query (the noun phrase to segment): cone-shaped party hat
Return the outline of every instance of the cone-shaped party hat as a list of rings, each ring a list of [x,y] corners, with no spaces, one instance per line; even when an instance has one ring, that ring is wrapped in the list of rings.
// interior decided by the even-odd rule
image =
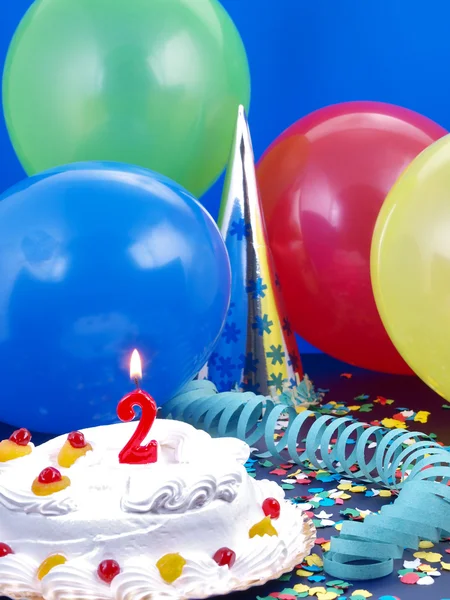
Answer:
[[[288,386],[297,387],[303,375],[301,362],[294,334],[284,310],[280,288],[269,247],[256,180],[253,151],[244,108],[239,106],[237,125],[220,208],[219,225],[229,253],[232,273],[232,286],[230,307],[222,335],[207,365],[208,378],[215,383],[220,392],[236,388],[266,395],[279,396]]]

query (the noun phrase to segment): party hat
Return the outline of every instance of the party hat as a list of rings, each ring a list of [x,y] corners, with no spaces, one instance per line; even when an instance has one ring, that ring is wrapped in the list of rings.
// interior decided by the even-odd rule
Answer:
[[[207,375],[220,391],[238,389],[276,397],[286,392],[288,387],[297,388],[303,376],[301,362],[294,334],[284,310],[279,281],[277,277],[269,247],[257,185],[252,145],[244,108],[239,106],[236,130],[225,182],[220,211],[219,224],[230,258],[232,277],[231,303],[222,335],[207,365]]]

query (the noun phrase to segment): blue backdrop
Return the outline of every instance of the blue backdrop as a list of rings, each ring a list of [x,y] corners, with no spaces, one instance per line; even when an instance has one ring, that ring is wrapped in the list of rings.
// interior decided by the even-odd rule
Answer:
[[[450,4],[445,0],[426,3],[418,0],[221,0],[241,32],[248,53],[252,79],[252,99],[249,118],[256,157],[260,157],[267,145],[282,131],[297,119],[313,110],[332,103],[351,100],[379,100],[401,105],[424,114],[450,129],[450,38],[448,31]],[[28,0],[0,0],[0,63],[2,67],[9,42],[20,19],[32,2]],[[0,118],[0,193],[25,175],[9,142],[3,118]],[[222,184],[220,180],[204,197],[203,202],[213,215],[217,216]],[[302,344],[301,350],[312,350],[308,344]]]

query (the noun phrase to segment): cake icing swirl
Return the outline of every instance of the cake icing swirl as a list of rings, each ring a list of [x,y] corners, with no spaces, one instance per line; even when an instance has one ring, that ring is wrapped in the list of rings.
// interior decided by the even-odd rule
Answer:
[[[0,561],[0,588],[3,594],[13,590],[15,595],[19,595],[23,594],[27,595],[36,593],[36,574],[38,567],[38,563],[26,555],[13,555],[4,556]]]
[[[95,573],[90,570],[88,564],[81,562],[76,563],[56,567],[41,581],[41,591],[46,600],[72,600],[75,598],[78,600],[111,600],[112,596],[109,586],[101,582],[98,578]]]
[[[238,580],[233,571],[226,567],[219,567],[211,558],[205,558],[194,562],[189,562],[186,566],[181,577],[175,583],[175,587],[183,591],[186,595],[194,597],[200,593],[204,596],[216,595],[220,595],[227,592],[230,587],[236,584]]]
[[[175,600],[179,598],[179,593],[174,589],[162,581],[156,568],[148,565],[136,564],[128,567],[126,572],[122,573],[113,580],[111,587],[112,597],[116,600],[155,600],[160,599]]]
[[[0,484],[0,504],[4,507],[13,512],[22,512],[26,514],[39,514],[45,516],[58,516],[65,515],[77,508],[76,501],[65,491],[57,493],[47,497],[36,496],[33,492],[17,491],[13,490]]]
[[[130,480],[128,484],[128,489],[122,500],[122,509],[127,512],[146,513],[146,512],[159,514],[168,513],[181,513],[191,510],[201,508],[215,500],[220,500],[231,503],[236,497],[238,492],[238,487],[242,480],[241,474],[237,472],[218,479],[212,475],[206,475],[190,486],[187,486],[184,480],[180,478],[168,482],[148,496],[144,493],[143,497],[130,496]]]

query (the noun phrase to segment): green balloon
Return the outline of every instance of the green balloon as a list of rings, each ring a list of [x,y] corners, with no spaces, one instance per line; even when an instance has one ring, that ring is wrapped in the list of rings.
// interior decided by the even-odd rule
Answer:
[[[97,160],[118,161],[147,167],[170,177],[199,197],[220,174],[228,158],[239,104],[248,105],[250,93],[248,62],[242,41],[230,17],[217,0],[36,0],[20,23],[9,49],[3,79],[3,101],[8,129],[17,154],[28,175],[59,165],[78,161]]]

